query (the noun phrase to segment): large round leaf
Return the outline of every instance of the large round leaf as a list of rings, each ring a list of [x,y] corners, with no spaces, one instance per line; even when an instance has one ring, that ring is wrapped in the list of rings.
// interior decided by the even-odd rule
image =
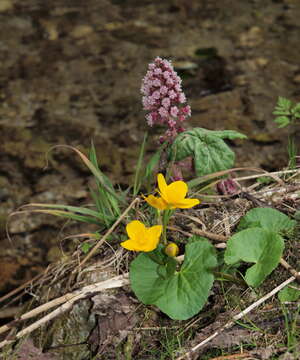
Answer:
[[[238,227],[239,230],[252,227],[259,227],[275,232],[287,232],[292,231],[296,224],[296,221],[291,219],[286,215],[279,211],[275,209],[269,208],[254,208],[247,212],[247,213],[241,220]]]
[[[152,304],[157,306],[170,317],[177,320],[184,320],[190,318],[201,310],[207,299],[214,280],[212,269],[217,266],[217,261],[213,246],[205,239],[194,236],[186,247],[185,257],[184,262],[179,270],[171,274],[166,271],[162,271],[162,266],[153,261],[149,255],[145,253],[141,254],[131,263],[130,270],[130,275],[131,287],[140,301],[146,304]]]
[[[195,171],[197,176],[201,176],[230,168],[233,166],[235,158],[235,154],[227,145],[223,140],[223,138],[227,138],[231,139],[238,138],[245,138],[245,136],[235,131],[213,131],[200,128],[195,128],[192,130],[184,132],[178,135],[172,145],[170,152],[170,159],[174,161],[180,161],[191,156],[194,161]]]
[[[246,271],[245,280],[249,286],[258,287],[268,275],[276,268],[280,261],[284,247],[284,242],[281,236],[276,233],[260,228],[251,228],[239,232],[233,236],[228,240],[224,258],[227,264],[234,264],[242,261],[255,264]]]

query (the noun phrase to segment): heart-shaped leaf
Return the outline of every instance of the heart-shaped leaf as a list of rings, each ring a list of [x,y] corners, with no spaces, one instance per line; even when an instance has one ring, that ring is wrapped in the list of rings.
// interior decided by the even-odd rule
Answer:
[[[242,261],[255,264],[246,271],[245,280],[249,286],[258,287],[270,273],[276,268],[280,261],[284,247],[284,242],[281,236],[274,232],[256,227],[241,231],[234,235],[228,240],[224,258],[226,263],[230,265]]]
[[[278,297],[281,302],[290,302],[297,301],[300,297],[300,289],[298,284],[297,283],[293,283],[293,284],[287,286],[278,293]],[[299,290],[297,288],[298,286]],[[294,287],[291,287],[292,286]]]
[[[247,228],[255,227],[259,227],[275,232],[287,232],[292,231],[296,224],[296,220],[291,220],[288,216],[275,209],[269,208],[254,208],[247,212],[247,213],[241,220],[237,229],[241,230]]]
[[[181,268],[170,274],[166,271],[162,271],[162,266],[152,260],[149,254],[143,253],[138,256],[130,265],[130,275],[131,287],[140,301],[146,304],[152,304],[157,306],[172,319],[183,320],[190,318],[201,310],[207,299],[214,280],[212,269],[217,266],[217,261],[214,248],[206,239],[194,236],[186,247],[185,257]]]
[[[194,161],[195,171],[197,176],[202,176],[219,171],[228,169],[232,167],[234,163],[235,157],[234,153],[223,140],[225,138],[231,139],[238,138],[245,138],[245,136],[235,131],[213,131],[200,128],[195,128],[192,130],[184,132],[178,135],[172,145],[170,151],[170,159],[174,161],[180,161],[191,156]]]

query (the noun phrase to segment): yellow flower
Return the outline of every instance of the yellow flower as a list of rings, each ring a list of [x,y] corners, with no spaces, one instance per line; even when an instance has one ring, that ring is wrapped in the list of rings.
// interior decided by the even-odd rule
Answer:
[[[159,193],[162,197],[158,197],[151,195],[145,198],[146,202],[150,205],[160,210],[172,209],[179,208],[190,208],[200,203],[199,199],[185,199],[188,189],[188,187],[186,183],[182,181],[175,181],[168,185],[167,184],[163,175],[164,174],[158,174],[157,178],[158,182]]]
[[[173,243],[174,242],[169,242],[164,251],[165,251],[165,252],[168,256],[173,257],[177,256],[179,252],[179,248],[178,248],[177,244]]]
[[[128,250],[148,252],[153,250],[157,247],[162,231],[162,225],[158,225],[147,228],[144,224],[137,220],[135,220],[126,225],[126,229],[129,239],[121,243],[121,246]]]

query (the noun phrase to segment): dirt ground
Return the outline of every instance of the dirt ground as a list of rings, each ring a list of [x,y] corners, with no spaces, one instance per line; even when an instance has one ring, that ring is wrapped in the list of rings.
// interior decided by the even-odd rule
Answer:
[[[68,144],[87,151],[92,139],[96,147],[102,169],[115,183],[126,185],[131,181],[143,135],[147,128],[141,103],[140,85],[148,64],[157,56],[170,59],[183,79],[183,87],[192,109],[192,117],[187,127],[199,126],[211,129],[232,129],[247,134],[248,140],[231,144],[237,156],[236,166],[260,167],[269,170],[278,170],[287,165],[287,130],[278,130],[273,122],[272,112],[279,95],[295,101],[300,100],[300,52],[299,31],[300,5],[298,0],[254,0],[250,1],[182,0],[54,0],[50,1],[30,0],[0,0],[0,129],[1,133],[0,154],[0,274],[0,293],[4,293],[27,280],[44,268],[46,264],[61,257],[60,240],[64,234],[61,229],[63,223],[48,216],[25,214],[21,217],[10,217],[9,226],[11,241],[7,238],[5,228],[9,214],[18,207],[29,202],[80,204],[88,202],[89,173],[70,150],[55,148],[48,154],[49,163],[46,168],[45,153],[55,145]],[[154,151],[159,130],[151,129],[147,154]],[[67,234],[86,231],[86,227],[68,226]],[[296,128],[294,135],[299,144],[299,133]]]

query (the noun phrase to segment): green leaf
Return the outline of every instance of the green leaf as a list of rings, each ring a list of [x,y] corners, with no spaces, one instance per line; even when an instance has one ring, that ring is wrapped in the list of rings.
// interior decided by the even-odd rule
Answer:
[[[300,103],[297,103],[293,108],[291,111],[291,112],[296,118],[300,118]]]
[[[246,139],[247,137],[247,136],[238,132],[234,130],[210,130],[202,128],[194,128],[196,129],[200,129],[203,134],[206,134],[210,136],[215,136],[221,139],[228,139],[232,140],[237,139]]]
[[[81,245],[81,249],[84,254],[87,254],[89,251],[92,246],[93,248],[93,245],[89,243],[86,242]]]
[[[157,306],[172,319],[183,320],[190,318],[201,310],[207,299],[214,280],[212,269],[217,266],[217,261],[213,246],[205,239],[194,236],[186,247],[185,258],[180,270],[174,271],[173,264],[164,265],[165,269],[163,272],[162,266],[153,261],[147,253],[142,253],[131,263],[130,270],[130,278],[132,288],[139,300],[145,304],[151,304]]]
[[[66,205],[54,204],[32,203],[29,203],[28,206],[45,208],[52,209],[56,209],[70,212],[71,213],[79,215],[88,215],[100,219],[98,220],[103,220],[103,219],[100,214],[96,211],[83,207],[70,206]]]
[[[155,153],[150,159],[147,165],[145,170],[145,174],[144,177],[147,178],[151,176],[152,178],[155,167],[159,161],[161,155],[161,151],[163,151],[159,149],[159,150],[155,152]]]
[[[70,219],[83,222],[94,224],[100,226],[103,224],[98,220],[96,219],[91,217],[78,215],[74,213],[66,211],[60,210],[43,209],[39,209],[37,210],[30,210],[30,212],[35,212],[47,214],[56,216]]]
[[[231,237],[228,241],[224,256],[226,264],[231,265],[243,261],[249,263],[256,263],[246,271],[245,280],[249,286],[258,287],[270,273],[276,268],[280,261],[284,247],[284,242],[282,237],[274,232],[257,227],[253,227],[239,232]]]
[[[245,136],[235,131],[212,131],[200,128],[196,128],[182,133],[177,136],[170,149],[169,157],[171,161],[180,161],[190,156],[194,159],[195,171],[197,176],[201,176],[213,173],[222,170],[228,169],[232,167],[234,163],[235,157],[234,153],[223,140],[223,138],[227,138],[231,139],[238,138],[245,138]]]
[[[300,297],[300,289],[298,284],[296,283],[291,284],[294,286],[293,288],[289,285],[285,287],[278,293],[278,297],[281,302],[290,302],[297,301]],[[299,290],[296,288],[297,286],[299,289]]]
[[[96,150],[92,141],[91,147],[89,153],[89,158],[92,165],[94,167],[95,173],[91,170],[95,177],[95,181],[97,185],[98,192],[98,196],[101,198],[102,206],[106,207],[109,211],[112,216],[116,215],[120,216],[121,212],[119,207],[119,203],[118,196],[120,200],[123,197],[117,194],[110,180],[100,169],[98,162]],[[99,210],[99,203],[96,201],[97,207]],[[102,213],[105,214],[106,213],[101,210]]]
[[[277,104],[277,106],[283,108],[288,109],[290,108],[292,104],[291,100],[287,99],[288,98],[281,97],[279,96]]]
[[[296,224],[296,220],[291,220],[288,216],[275,209],[269,208],[254,208],[247,212],[247,213],[241,220],[239,224],[238,229],[239,230],[252,227],[259,227],[275,232],[282,232],[286,233],[291,232],[294,228]]]
[[[279,128],[282,128],[290,124],[290,120],[289,117],[285,116],[280,116],[276,117],[274,121],[277,123]]]
[[[294,218],[297,220],[295,221],[300,221],[300,210],[296,211],[294,214]]]
[[[274,120],[278,125],[279,128],[282,128],[290,124],[291,120],[291,118],[293,115],[292,103],[290,100],[283,97],[279,97],[277,103],[273,112],[273,115],[278,115]]]
[[[138,193],[140,189],[142,181],[142,165],[144,160],[145,148],[147,138],[148,134],[146,133],[145,133],[142,144],[141,146],[139,155],[135,172],[134,184],[133,189],[133,196],[135,197]]]

